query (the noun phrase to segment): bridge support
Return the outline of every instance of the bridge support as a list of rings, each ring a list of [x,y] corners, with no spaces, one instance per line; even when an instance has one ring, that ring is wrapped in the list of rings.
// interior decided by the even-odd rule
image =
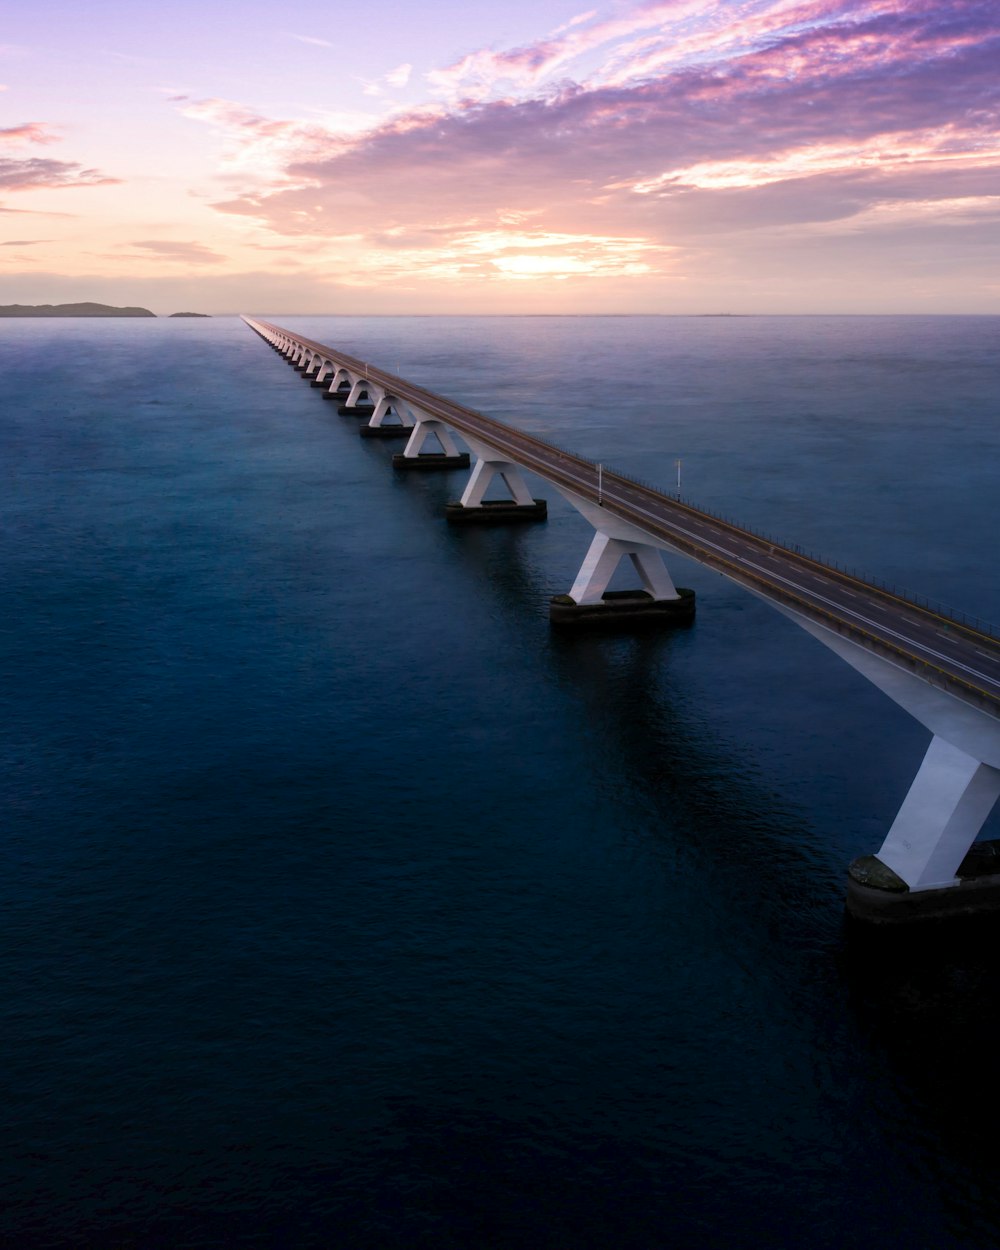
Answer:
[[[343,405],[349,397],[352,384],[350,377],[343,369],[335,368],[326,380],[326,388],[322,392],[322,398],[327,401],[336,401],[339,405]]]
[[[930,731],[932,739],[915,778],[877,855],[860,856],[849,866],[846,904],[848,912],[857,919],[885,924],[952,915],[1000,912],[1000,844],[976,840],[1000,793],[1000,723],[995,716],[922,679],[919,661],[908,668],[897,658],[888,658],[783,605],[772,605],[830,648]]]
[[[445,509],[446,520],[453,524],[498,524],[542,520],[547,517],[547,502],[543,499],[535,499],[531,496],[519,466],[491,455],[484,449],[476,447],[478,458],[460,500],[448,503]],[[509,491],[510,499],[485,500],[486,491],[498,477]]]
[[[377,402],[370,421],[360,427],[360,436],[367,438],[386,439],[411,437],[415,422],[412,416],[402,404],[392,396],[386,394]],[[385,420],[389,416],[393,417],[392,421]]]
[[[418,415],[410,438],[404,451],[392,456],[393,467],[399,469],[441,469],[468,468],[470,463],[469,453],[460,451],[449,428],[443,422]],[[427,452],[422,449],[429,438],[435,438],[441,448],[441,452]]]
[[[693,590],[676,587],[663,561],[663,551],[669,549],[611,511],[564,488],[556,488],[594,526],[595,534],[576,579],[568,594],[554,596],[550,601],[550,623],[560,628],[578,628],[622,631],[689,624],[695,615],[695,594]],[[627,556],[641,580],[641,589],[609,592],[608,586],[621,560]]]
[[[935,735],[878,855],[858,858],[849,868],[847,908],[856,917],[881,923],[961,913],[969,914],[1000,910],[1000,845],[990,842],[974,843],[1000,794],[1000,771]]]
[[[374,410],[368,383],[363,379],[358,379],[353,382],[345,403],[338,410],[340,415],[371,416]]]

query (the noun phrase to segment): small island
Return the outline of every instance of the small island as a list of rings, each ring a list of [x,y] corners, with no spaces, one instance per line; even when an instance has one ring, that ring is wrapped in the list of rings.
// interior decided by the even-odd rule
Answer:
[[[168,315],[172,318],[205,318],[210,317],[210,315],[193,312],[179,312]]]
[[[155,317],[154,313],[147,309],[138,307],[117,307],[91,302],[80,303],[31,305],[12,305],[0,306],[0,317]]]

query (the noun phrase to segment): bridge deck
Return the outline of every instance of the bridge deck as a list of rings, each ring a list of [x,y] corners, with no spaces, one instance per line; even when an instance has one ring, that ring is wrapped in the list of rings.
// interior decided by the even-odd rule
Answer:
[[[975,627],[903,598],[897,594],[703,512],[696,507],[603,468],[600,501],[605,510],[755,592],[915,672],[926,681],[995,716],[1000,717],[1000,641]],[[312,341],[273,323],[245,319],[250,327],[281,333],[437,419],[556,485],[594,503],[598,503],[598,466],[554,445],[402,379],[329,346]]]

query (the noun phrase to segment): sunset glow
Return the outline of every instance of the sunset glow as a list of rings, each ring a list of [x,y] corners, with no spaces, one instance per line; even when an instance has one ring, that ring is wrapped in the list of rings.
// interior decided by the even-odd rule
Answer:
[[[412,15],[379,4],[303,5],[281,15],[254,0],[234,11],[211,0],[146,8],[107,2],[77,10],[42,1],[7,18],[0,53],[0,303],[91,299],[171,310],[306,312],[739,312],[998,312],[1000,11],[992,0],[681,0],[583,7],[508,5],[502,17],[444,1]]]

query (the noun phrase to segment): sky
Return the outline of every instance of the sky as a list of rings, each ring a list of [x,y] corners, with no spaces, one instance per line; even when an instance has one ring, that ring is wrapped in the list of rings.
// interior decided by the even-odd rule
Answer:
[[[292,314],[689,313],[1000,313],[1000,0],[597,0],[509,0],[492,5],[426,0],[419,5],[363,0],[290,3],[149,0],[36,1],[7,7],[0,29],[0,304],[94,300],[173,312]]]

